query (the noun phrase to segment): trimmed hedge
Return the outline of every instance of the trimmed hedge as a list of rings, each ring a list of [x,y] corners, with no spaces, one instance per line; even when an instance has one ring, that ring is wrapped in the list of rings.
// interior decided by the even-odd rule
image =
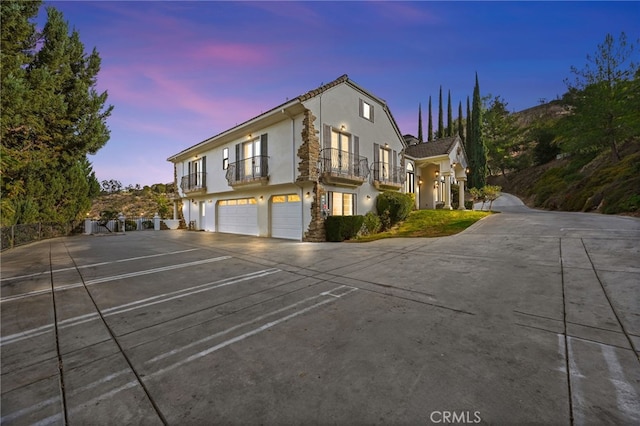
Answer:
[[[378,195],[376,201],[376,207],[378,214],[382,220],[383,226],[386,229],[400,221],[404,220],[414,208],[414,198],[409,194],[390,191],[386,191]],[[386,222],[387,217],[389,223],[385,223]]]
[[[326,237],[327,241],[334,242],[339,242],[350,239],[356,236],[360,230],[364,221],[364,216],[358,215],[354,216],[328,216],[325,221]]]

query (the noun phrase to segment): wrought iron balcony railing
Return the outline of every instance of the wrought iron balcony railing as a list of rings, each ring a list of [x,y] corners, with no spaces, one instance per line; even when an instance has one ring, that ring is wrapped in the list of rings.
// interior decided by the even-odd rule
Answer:
[[[254,183],[266,183],[269,177],[268,160],[269,157],[265,156],[256,156],[244,159],[229,164],[226,174],[226,178],[230,186]]]
[[[188,175],[183,176],[181,180],[181,188],[184,193],[190,193],[197,192],[206,191],[206,172],[199,172],[197,173],[192,173]]]
[[[406,172],[404,168],[400,166],[392,167],[389,163],[381,162],[377,162],[372,164],[371,168],[374,185],[386,188],[398,189],[403,186],[406,179]]]
[[[321,172],[324,179],[329,183],[336,183],[353,184],[358,185],[363,183],[369,173],[368,161],[366,157],[355,155],[353,153],[332,148],[327,148],[322,150],[320,154],[321,168]]]

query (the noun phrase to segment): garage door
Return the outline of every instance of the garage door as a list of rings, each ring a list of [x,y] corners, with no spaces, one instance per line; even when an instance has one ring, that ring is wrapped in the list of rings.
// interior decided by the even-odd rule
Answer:
[[[223,200],[218,203],[218,231],[222,232],[249,235],[258,235],[257,212],[257,207],[255,198],[247,198],[243,199]]]
[[[273,196],[271,206],[271,236],[275,238],[283,238],[300,240],[302,235],[302,221],[301,198],[296,194],[281,195]]]

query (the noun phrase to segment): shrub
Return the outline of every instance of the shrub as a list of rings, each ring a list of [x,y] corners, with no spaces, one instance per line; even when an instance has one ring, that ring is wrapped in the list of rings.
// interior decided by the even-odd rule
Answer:
[[[325,221],[326,237],[327,241],[334,242],[339,242],[350,239],[356,236],[362,227],[364,220],[364,216],[359,215],[357,216],[328,216]]]
[[[378,233],[382,229],[382,224],[381,220],[379,216],[373,212],[368,212],[364,217],[364,221],[363,226],[365,235]]]
[[[388,191],[380,194],[376,200],[376,209],[384,224],[387,214],[391,226],[400,221],[404,220],[413,209],[414,205],[414,199],[408,194]],[[384,229],[388,228],[386,225]]]

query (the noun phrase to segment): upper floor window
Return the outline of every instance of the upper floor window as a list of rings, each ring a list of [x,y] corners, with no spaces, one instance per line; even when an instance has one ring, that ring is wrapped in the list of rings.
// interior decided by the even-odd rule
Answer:
[[[372,122],[374,121],[374,106],[360,98],[359,103],[359,113],[360,117],[361,117],[368,120]]]
[[[224,148],[223,151],[223,159],[222,164],[223,170],[227,170],[229,166],[229,148]]]

